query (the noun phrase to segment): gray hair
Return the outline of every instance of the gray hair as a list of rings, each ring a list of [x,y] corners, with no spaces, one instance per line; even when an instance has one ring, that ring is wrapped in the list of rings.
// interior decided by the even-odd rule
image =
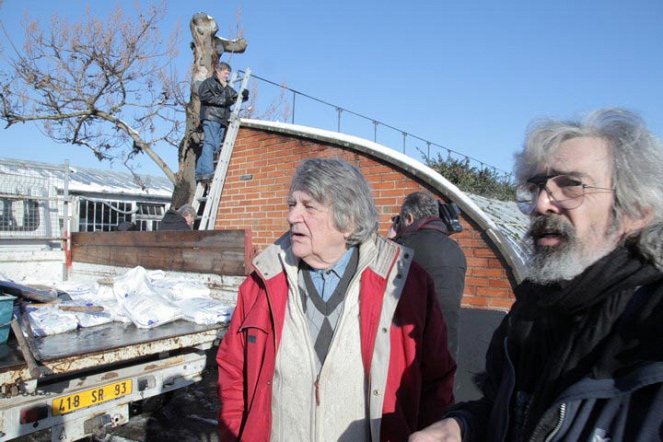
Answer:
[[[297,169],[291,183],[289,195],[296,191],[307,192],[316,202],[331,206],[335,227],[340,231],[353,230],[347,240],[347,245],[353,245],[363,242],[376,232],[378,227],[378,213],[371,194],[371,190],[367,181],[358,169],[345,161],[338,159],[313,158],[304,160]]]
[[[614,163],[612,181],[615,191],[614,218],[618,223],[627,216],[637,220],[650,215],[651,219],[648,225],[628,239],[637,243],[637,248],[642,255],[654,263],[659,269],[663,269],[663,185],[660,175],[663,170],[663,152],[661,141],[649,131],[643,121],[638,115],[623,109],[612,108],[595,111],[581,121],[560,121],[546,120],[533,125],[529,128],[523,150],[515,156],[515,174],[518,182],[524,182],[534,174],[537,167],[546,162],[564,141],[579,137],[595,137],[606,141],[612,153]]]
[[[410,194],[406,196],[401,206],[400,213],[400,227],[405,227],[404,223],[408,216],[411,215],[414,221],[431,217],[439,217],[439,206],[438,202],[430,192],[419,191]]]
[[[193,206],[189,204],[185,204],[180,207],[177,210],[178,213],[183,216],[189,215],[191,217],[195,220],[197,216],[197,213]]]

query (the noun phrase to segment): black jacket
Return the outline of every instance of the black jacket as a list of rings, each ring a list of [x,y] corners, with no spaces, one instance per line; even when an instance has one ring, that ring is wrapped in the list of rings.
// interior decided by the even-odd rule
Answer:
[[[160,231],[164,231],[168,230],[173,231],[187,231],[191,230],[191,228],[186,221],[186,219],[176,210],[171,208],[166,212],[159,225],[158,230]]]
[[[448,344],[449,350],[453,357],[458,361],[458,331],[460,320],[460,308],[464,287],[464,279],[467,266],[465,255],[456,242],[448,237],[444,223],[440,218],[427,218],[414,223],[403,230],[395,239],[395,241],[414,250],[414,259],[433,279],[438,302],[441,307],[448,331]]]
[[[232,87],[228,85],[224,87],[219,81],[216,76],[212,76],[201,83],[198,90],[198,94],[201,102],[200,119],[218,122],[227,127],[231,111],[231,107],[235,102],[237,98],[237,93]]]
[[[527,281],[516,289],[516,302],[495,333],[486,356],[486,376],[482,388],[484,396],[480,400],[457,405],[445,416],[457,418],[463,427],[463,441],[646,441],[663,440],[663,273],[625,248],[619,248],[590,267],[573,280],[562,285],[538,286]]]

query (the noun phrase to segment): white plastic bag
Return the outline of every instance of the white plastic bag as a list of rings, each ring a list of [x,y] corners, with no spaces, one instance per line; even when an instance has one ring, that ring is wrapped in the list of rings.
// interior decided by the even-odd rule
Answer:
[[[85,300],[77,300],[73,301],[62,302],[59,306],[60,311],[69,307],[79,307],[92,309],[96,307],[102,307],[104,311],[71,311],[76,317],[80,327],[90,327],[109,323],[113,321],[112,315],[102,306],[97,303]]]
[[[105,300],[97,301],[96,303],[104,308],[104,312],[108,313],[111,317],[113,321],[116,321],[124,323],[130,323],[133,321],[127,315],[122,305],[120,305],[114,297],[110,300]]]
[[[162,279],[152,281],[152,287],[170,298],[170,300],[175,301],[193,298],[210,298],[210,289],[205,283],[183,278],[171,278],[167,277]]]
[[[182,311],[184,319],[200,324],[209,325],[222,322],[228,322],[232,314],[234,307],[227,305],[215,300],[207,298],[194,298],[177,301],[175,303]]]
[[[66,292],[72,300],[76,300],[85,299],[85,300],[94,298],[98,290],[97,284],[93,282],[69,281],[64,281],[55,285],[55,288],[59,291]]]
[[[136,267],[126,273],[114,279],[113,292],[118,303],[122,306],[125,313],[138,328],[153,328],[158,326],[181,318],[181,311],[167,299],[159,295],[151,286],[147,277],[147,273],[143,267]]]
[[[26,312],[33,334],[38,337],[63,333],[71,330],[75,330],[78,326],[78,320],[75,314],[71,312],[67,312],[59,310],[58,303],[51,306],[38,307],[26,307]]]

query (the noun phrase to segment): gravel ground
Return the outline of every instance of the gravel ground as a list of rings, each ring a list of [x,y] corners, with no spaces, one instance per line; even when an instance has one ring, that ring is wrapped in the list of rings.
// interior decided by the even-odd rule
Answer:
[[[106,440],[114,442],[120,442],[124,440],[154,442],[218,442],[217,423],[218,401],[216,393],[217,370],[214,358],[216,347],[208,352],[208,362],[201,381],[183,389],[177,390],[169,396],[163,397],[153,402],[134,407],[132,411],[134,415],[128,424],[114,429]]]

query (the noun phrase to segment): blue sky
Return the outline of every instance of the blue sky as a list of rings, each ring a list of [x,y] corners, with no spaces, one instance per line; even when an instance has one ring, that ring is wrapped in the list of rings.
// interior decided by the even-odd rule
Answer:
[[[202,11],[216,17],[222,37],[234,37],[237,11],[249,46],[247,52],[230,60],[235,70],[249,67],[256,75],[379,121],[510,172],[514,152],[520,148],[526,127],[535,118],[549,117],[572,118],[600,107],[623,106],[640,113],[655,133],[663,135],[663,61],[660,48],[663,37],[663,3],[658,0],[630,0],[482,1],[414,0],[405,3],[370,0],[337,0],[330,2],[296,0],[249,1],[245,0],[180,2],[172,0],[166,3],[167,15],[161,26],[164,36],[179,22],[180,29],[180,56],[174,61],[180,72],[185,72],[190,62],[188,21],[195,12]],[[75,165],[119,169],[123,166],[100,163],[84,148],[53,144],[31,125],[0,130],[0,156],[31,159],[57,163],[67,158]],[[97,15],[104,15],[115,2],[5,0],[0,7],[0,18],[13,37],[20,38],[19,22],[27,10],[32,17],[47,19],[55,12],[74,20],[88,3]],[[335,110],[308,107],[299,97],[296,106],[297,123],[336,129]],[[343,121],[342,130],[362,123],[361,135],[372,139],[373,127],[370,122]],[[400,151],[403,137],[398,132],[377,140]],[[160,147],[159,152],[172,167],[176,167],[176,151]],[[139,160],[143,173],[160,174],[146,156]],[[119,1],[129,12],[134,0]]]

